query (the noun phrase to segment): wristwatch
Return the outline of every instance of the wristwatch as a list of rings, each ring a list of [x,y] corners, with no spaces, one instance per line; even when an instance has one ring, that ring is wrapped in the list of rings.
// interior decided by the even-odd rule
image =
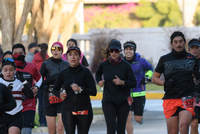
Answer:
[[[80,93],[84,90],[80,87],[80,91],[77,91]]]

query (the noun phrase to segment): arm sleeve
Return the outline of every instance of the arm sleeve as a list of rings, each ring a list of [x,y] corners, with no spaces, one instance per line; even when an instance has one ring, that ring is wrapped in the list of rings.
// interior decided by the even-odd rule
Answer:
[[[143,60],[145,60],[144,64],[145,72],[146,70],[145,76],[149,76],[147,77],[151,78],[153,74],[153,66],[145,59]]]
[[[157,72],[161,74],[164,72],[164,66],[163,61],[164,63],[162,56],[159,60],[159,61],[156,68],[155,67],[155,72]]]
[[[25,84],[23,90],[22,91],[27,98],[32,99],[34,96],[33,91],[29,88],[28,84]]]
[[[83,89],[82,93],[85,94],[89,95],[96,96],[97,92],[97,91],[94,79],[90,71],[87,69],[86,74],[86,79],[85,77],[86,81],[88,87],[80,87]]]
[[[53,92],[56,96],[60,98],[60,89],[62,86],[64,82],[63,81],[63,75],[62,75],[64,70],[60,72],[56,81],[54,85]]]
[[[37,69],[35,65],[34,72],[34,76],[33,77],[36,82],[38,82],[42,77],[40,73]],[[42,85],[37,86],[40,87]]]
[[[43,62],[40,69],[40,73],[42,76],[43,80],[42,85],[44,86],[45,85],[49,85],[50,84],[52,80],[51,77],[49,78],[46,77],[47,71],[45,63]],[[46,78],[44,81],[45,76]]]
[[[10,111],[16,107],[16,102],[13,96],[12,97],[12,93],[8,90],[6,86],[3,86],[3,93],[4,99],[4,103],[2,107],[6,110],[4,111]]]
[[[82,61],[82,65],[86,67],[90,66],[89,65],[87,60],[85,56],[83,55]]]
[[[130,65],[129,64],[127,68],[128,80],[125,80],[125,85],[124,86],[128,88],[135,88],[137,86],[137,82],[135,76],[135,75]]]
[[[96,81],[98,83],[100,83],[98,82],[102,80],[102,73],[103,75],[102,68],[102,63],[101,63],[98,68],[95,75]]]
[[[196,63],[194,67],[194,74],[197,80],[199,80],[200,76],[199,67],[197,59],[195,61]]]

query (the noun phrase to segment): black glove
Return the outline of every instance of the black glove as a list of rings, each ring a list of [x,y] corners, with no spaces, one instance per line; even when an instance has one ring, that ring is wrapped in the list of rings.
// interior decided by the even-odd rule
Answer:
[[[164,82],[164,86],[167,87],[172,87],[175,83],[176,82],[172,79],[169,80]]]
[[[16,74],[17,79],[18,79],[23,83],[25,80],[23,76],[23,72],[19,71],[17,71]]]
[[[198,104],[200,100],[200,93],[196,92],[194,94],[195,98],[195,102]]]
[[[146,84],[151,81],[148,76],[145,76],[141,79],[140,84]]]

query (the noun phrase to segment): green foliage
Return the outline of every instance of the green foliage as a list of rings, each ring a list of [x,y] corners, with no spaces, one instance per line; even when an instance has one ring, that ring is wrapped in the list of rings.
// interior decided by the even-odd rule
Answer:
[[[159,0],[153,3],[152,3],[149,1],[145,0],[141,0],[139,3],[139,6],[137,6],[135,14],[139,19],[142,24],[143,27],[158,27],[158,26],[162,27],[181,26],[182,24],[182,14],[179,9],[179,7],[175,0]]]
[[[200,1],[199,1],[197,6],[196,9],[194,16],[193,24],[197,26],[200,26]]]

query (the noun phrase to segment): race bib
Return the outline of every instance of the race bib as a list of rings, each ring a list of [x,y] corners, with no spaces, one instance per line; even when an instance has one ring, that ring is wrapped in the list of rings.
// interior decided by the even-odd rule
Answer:
[[[194,97],[192,96],[185,96],[187,97],[183,97],[181,98],[184,108],[190,108],[194,107]]]
[[[59,103],[63,101],[61,100],[63,99],[59,98],[52,93],[49,93],[49,102],[50,104]]]
[[[72,114],[75,115],[88,115],[88,110],[84,110],[82,111],[73,112],[72,110]]]
[[[133,99],[130,95],[127,99],[129,105],[131,106],[131,105],[133,101]]]

